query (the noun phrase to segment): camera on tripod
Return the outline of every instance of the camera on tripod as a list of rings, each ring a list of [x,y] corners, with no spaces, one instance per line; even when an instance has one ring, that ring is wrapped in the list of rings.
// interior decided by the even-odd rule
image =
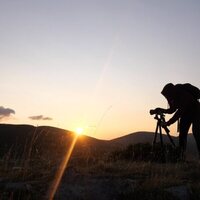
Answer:
[[[155,108],[157,109],[151,109],[150,111],[150,115],[155,115],[154,118],[155,119],[157,123],[156,122],[156,127],[154,137],[152,143],[152,155],[156,156],[154,157],[156,158],[160,158],[162,163],[163,162],[165,163],[169,157],[167,156],[169,156],[167,148],[167,146],[164,142],[163,132],[165,132],[169,140],[172,145],[173,149],[176,149],[176,146],[170,134],[170,130],[168,129],[167,124],[165,120],[165,109],[159,108]],[[157,136],[159,141],[157,143]],[[157,149],[159,146],[159,151],[157,151]],[[165,142],[167,142],[166,140]]]
[[[153,114],[158,115],[163,115],[163,113],[161,109],[162,108],[157,108],[155,109],[151,109],[150,111],[150,115],[155,115]]]
[[[173,146],[175,146],[175,144],[169,133],[170,131],[167,127],[166,125],[165,116],[162,109],[161,108],[157,108],[155,109],[151,109],[150,111],[150,115],[155,115],[154,119],[158,120],[157,121],[157,123],[154,137],[153,144],[154,145],[155,145],[158,133],[160,136],[161,147],[162,145],[163,147],[163,139],[162,134],[162,130],[163,128],[166,133],[169,139]]]

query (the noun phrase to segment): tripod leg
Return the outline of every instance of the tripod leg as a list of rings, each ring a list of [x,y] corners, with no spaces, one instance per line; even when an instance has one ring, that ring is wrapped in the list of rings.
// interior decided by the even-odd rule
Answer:
[[[170,131],[167,127],[163,127],[163,128],[165,131],[170,141],[174,147],[176,146],[172,138],[169,133]]]
[[[161,150],[161,159],[162,163],[165,163],[166,161],[165,148],[163,142],[162,130],[162,126],[160,124],[159,128],[160,132],[160,136]]]
[[[161,125],[159,125],[160,137],[161,147],[163,147],[163,140],[162,133],[162,129]]]
[[[170,132],[166,132],[170,141],[174,147],[176,146],[172,138],[169,133]]]
[[[158,131],[159,125],[157,121],[157,125],[156,128],[153,142],[153,147],[156,143],[156,142]]]

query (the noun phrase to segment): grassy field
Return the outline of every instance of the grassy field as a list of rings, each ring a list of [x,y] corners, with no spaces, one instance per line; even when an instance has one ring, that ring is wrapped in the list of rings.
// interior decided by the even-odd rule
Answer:
[[[58,138],[58,133],[51,136],[45,134],[46,138],[42,138],[45,143],[40,144],[41,139],[35,134],[32,135],[28,143],[24,143],[23,150],[19,144],[8,148],[0,159],[0,200],[44,200],[50,199],[61,200],[124,200],[134,199],[141,200],[174,200],[183,199],[200,200],[200,162],[196,160],[191,161],[166,163],[150,162],[146,152],[150,152],[149,145],[145,144],[132,146],[128,146],[122,149],[114,150],[110,152],[104,150],[106,146],[102,146],[102,142],[97,149],[97,145],[88,145],[89,140],[84,140],[76,146],[70,158],[54,197],[49,198],[49,191],[51,191],[52,185],[63,161],[69,151],[71,142],[74,138],[73,134],[68,135],[71,137],[65,137],[65,133]],[[95,140],[95,144],[98,142],[100,142]],[[20,146],[20,152],[18,149]]]
[[[76,158],[72,157],[69,164],[66,169],[61,182],[60,187],[55,195],[55,199],[65,199],[66,195],[70,199],[92,199],[95,193],[99,194],[97,199],[105,199],[107,197],[111,199],[146,199],[150,200],[157,199],[179,199],[167,191],[167,188],[183,186],[187,189],[191,199],[195,200],[200,199],[200,164],[196,161],[177,163],[163,163],[140,162],[120,161],[109,161],[102,159],[91,162],[85,159],[85,162],[81,162]],[[55,176],[55,173],[59,166],[60,160],[40,159],[31,160],[31,158],[24,160],[9,159],[9,156],[5,157],[0,162],[0,172],[1,176],[0,181],[0,199],[46,199],[47,192]],[[103,196],[101,196],[101,191],[103,191]]]

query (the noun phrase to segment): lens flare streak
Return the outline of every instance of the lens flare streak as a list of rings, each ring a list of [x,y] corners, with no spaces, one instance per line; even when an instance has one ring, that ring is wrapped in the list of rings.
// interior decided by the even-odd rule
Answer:
[[[67,166],[72,153],[75,145],[78,138],[78,136],[79,135],[75,134],[73,140],[67,153],[60,165],[57,171],[54,179],[52,185],[51,185],[47,194],[47,199],[49,200],[53,200],[56,192],[60,183],[61,180],[64,172]]]

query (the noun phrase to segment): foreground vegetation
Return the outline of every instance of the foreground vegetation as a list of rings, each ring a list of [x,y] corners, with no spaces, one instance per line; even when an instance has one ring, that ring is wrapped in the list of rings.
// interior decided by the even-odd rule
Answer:
[[[146,161],[135,161],[127,159],[110,159],[110,155],[114,154],[107,155],[103,158],[95,158],[91,155],[81,159],[75,156],[71,157],[69,165],[67,167],[60,186],[54,199],[66,199],[66,195],[69,199],[92,199],[91,194],[98,192],[99,189],[104,191],[104,197],[107,192],[110,199],[148,199],[148,200],[163,199],[169,200],[178,198],[169,192],[167,189],[172,187],[183,186],[187,188],[188,194],[192,200],[200,199],[200,171],[199,169],[200,165],[198,161],[167,163],[161,163]],[[46,157],[34,158],[24,156],[23,158],[10,158],[9,153],[0,160],[0,173],[1,177],[0,182],[0,199],[45,199],[48,189],[54,178],[56,170],[57,170],[62,159]],[[101,196],[97,196],[96,199],[105,199]],[[73,187],[76,191],[73,194]],[[70,196],[66,194],[68,192]]]

